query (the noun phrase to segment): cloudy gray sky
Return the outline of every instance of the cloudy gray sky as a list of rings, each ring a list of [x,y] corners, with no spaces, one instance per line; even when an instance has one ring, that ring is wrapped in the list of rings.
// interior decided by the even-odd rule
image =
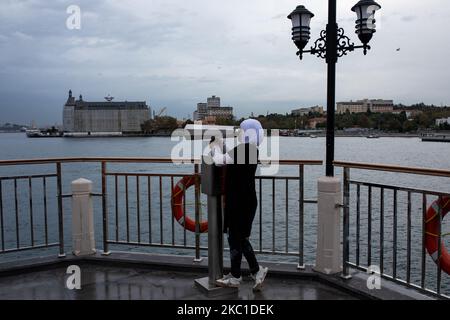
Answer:
[[[197,103],[214,94],[221,96],[223,104],[234,106],[237,116],[248,116],[251,112],[264,115],[267,111],[283,113],[297,107],[326,103],[326,65],[321,59],[307,55],[301,63],[295,56],[296,49],[290,39],[291,22],[285,18],[300,2],[316,14],[312,22],[312,37],[315,38],[326,23],[327,0],[198,0],[101,0],[97,1],[49,0],[0,0],[0,123],[9,121],[27,123],[34,119],[40,124],[61,123],[62,107],[70,87],[76,95],[82,93],[86,100],[101,100],[109,93],[118,100],[145,100],[156,109],[167,107],[169,114],[181,118],[191,115]],[[390,98],[406,104],[418,102],[450,104],[449,81],[450,38],[447,23],[450,12],[450,2],[446,0],[378,0],[382,7],[377,16],[377,32],[372,42],[373,49],[365,58],[360,50],[340,60],[338,65],[337,100],[365,98]],[[354,32],[354,13],[349,10],[357,0],[338,0],[339,23],[356,43],[360,43]],[[81,30],[66,29],[67,7],[74,4],[81,8]]]

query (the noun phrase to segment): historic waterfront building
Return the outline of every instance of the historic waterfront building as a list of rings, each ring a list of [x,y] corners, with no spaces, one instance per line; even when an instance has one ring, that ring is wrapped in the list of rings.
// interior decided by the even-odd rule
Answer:
[[[392,113],[394,110],[394,105],[393,100],[371,99],[373,100],[366,99],[362,100],[346,102],[337,102],[337,113],[341,114],[346,112],[355,113],[364,113],[369,110],[375,113]]]
[[[150,119],[150,111],[145,101],[141,102],[114,102],[108,97],[107,101],[101,102],[92,102],[84,101],[81,95],[77,101],[72,95],[72,91],[69,91],[69,96],[64,107],[63,116],[63,122],[64,132],[77,133],[136,133],[141,132],[141,125],[146,121]]]

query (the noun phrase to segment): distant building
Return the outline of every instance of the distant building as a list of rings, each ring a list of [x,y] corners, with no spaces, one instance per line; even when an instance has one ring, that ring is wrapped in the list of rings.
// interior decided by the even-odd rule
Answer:
[[[206,121],[209,123],[215,122],[217,118],[228,119],[233,119],[233,108],[228,106],[221,107],[220,97],[213,96],[208,98],[206,103],[197,103],[197,109],[193,115],[194,121]]]
[[[346,102],[337,102],[337,113],[342,114],[347,112],[354,113],[364,113],[369,110],[374,113],[392,113],[394,110],[394,105],[393,100],[371,99],[366,99],[362,100]]]
[[[197,105],[197,109],[198,110],[194,111],[194,116],[193,114],[194,121],[201,119],[204,119],[207,115],[208,117],[208,111],[207,113],[208,108],[207,107],[207,103],[198,103]]]
[[[327,121],[327,119],[323,117],[324,118],[315,118],[308,120],[307,127],[307,128],[312,129],[316,129],[318,124],[326,123]]]
[[[437,120],[435,122],[436,124],[438,126],[442,124],[450,124],[450,117],[446,118],[435,119]]]
[[[213,108],[217,108],[221,107],[220,97],[217,97],[213,95],[212,97],[207,98],[207,107],[208,109]]]
[[[150,119],[150,111],[145,101],[139,102],[112,102],[112,97],[104,102],[92,102],[84,101],[81,94],[78,101],[72,96],[72,92],[70,89],[68,98],[64,107],[63,116],[63,128],[64,132],[94,133],[96,132],[109,133],[134,133],[142,131],[141,124]]]
[[[293,116],[300,116],[307,115],[311,112],[312,113],[316,113],[323,114],[324,112],[324,108],[321,106],[316,106],[312,107],[306,108],[301,108],[290,111]]]

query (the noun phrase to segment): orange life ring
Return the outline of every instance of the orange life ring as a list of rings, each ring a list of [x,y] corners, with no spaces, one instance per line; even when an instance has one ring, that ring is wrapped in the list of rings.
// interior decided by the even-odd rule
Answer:
[[[194,232],[196,231],[195,221],[185,214],[183,210],[184,198],[185,191],[190,187],[195,184],[195,178],[190,176],[188,177],[183,177],[175,186],[172,191],[172,213],[174,217],[178,222],[182,226],[187,230]],[[208,221],[204,221],[200,223],[200,233],[205,233],[208,229]]]
[[[441,269],[450,275],[450,255],[442,240],[441,243],[441,255],[440,260],[438,256],[439,234],[439,217],[438,212],[441,211],[442,220],[449,211],[450,213],[450,197],[442,197],[435,201],[433,203],[427,210],[425,225],[426,223],[426,248],[428,252],[435,262],[440,264]]]

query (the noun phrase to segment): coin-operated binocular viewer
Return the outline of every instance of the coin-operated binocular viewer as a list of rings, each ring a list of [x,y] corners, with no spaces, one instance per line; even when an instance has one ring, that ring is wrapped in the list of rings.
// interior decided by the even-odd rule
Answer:
[[[203,156],[201,168],[201,192],[207,195],[208,227],[208,277],[195,280],[196,285],[208,294],[219,294],[237,292],[236,288],[222,288],[216,286],[215,281],[223,277],[223,212],[222,203],[224,171],[224,167],[216,166],[210,156]]]

